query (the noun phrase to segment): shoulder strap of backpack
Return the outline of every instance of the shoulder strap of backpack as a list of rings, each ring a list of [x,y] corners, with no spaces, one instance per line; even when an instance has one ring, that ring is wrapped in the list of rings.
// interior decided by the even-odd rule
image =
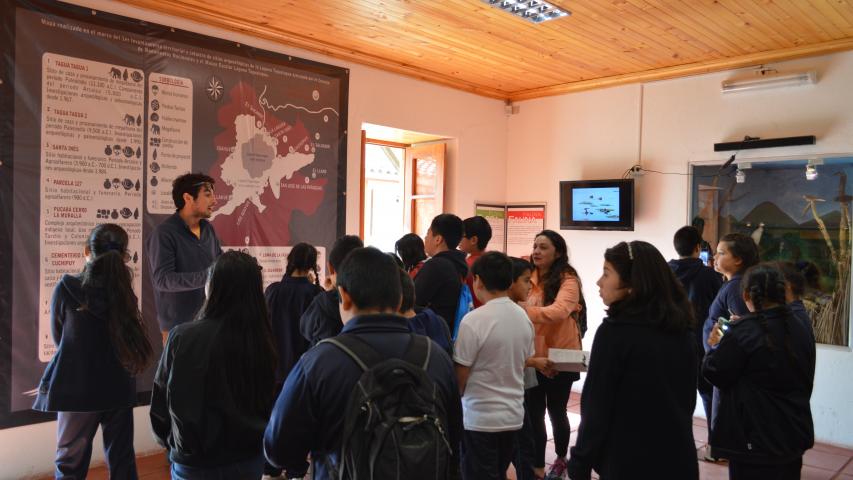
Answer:
[[[364,372],[385,359],[366,342],[355,335],[349,334],[339,334],[339,335],[325,339],[317,343],[328,343],[333,345],[348,355]]]
[[[346,353],[364,372],[386,359],[381,355],[366,342],[357,336],[350,334],[339,334],[339,335],[325,339],[318,343],[329,343]],[[426,370],[430,360],[432,347],[430,339],[425,336],[411,334],[409,342],[403,357],[405,361]]]
[[[432,342],[429,337],[412,334],[404,356],[403,355],[403,360],[414,365],[418,365],[424,370],[426,370],[428,366],[431,354],[432,346]]]

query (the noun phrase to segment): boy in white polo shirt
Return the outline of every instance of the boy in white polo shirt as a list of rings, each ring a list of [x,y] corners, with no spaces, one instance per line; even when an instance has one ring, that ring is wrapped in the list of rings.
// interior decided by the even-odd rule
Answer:
[[[513,456],[516,434],[523,426],[524,370],[525,362],[533,353],[533,327],[525,312],[508,297],[508,291],[513,282],[512,261],[500,252],[490,252],[481,256],[472,266],[474,294],[485,304],[463,317],[454,349],[454,358],[463,407],[464,433],[462,445],[462,475],[465,480],[505,479],[505,473]]]

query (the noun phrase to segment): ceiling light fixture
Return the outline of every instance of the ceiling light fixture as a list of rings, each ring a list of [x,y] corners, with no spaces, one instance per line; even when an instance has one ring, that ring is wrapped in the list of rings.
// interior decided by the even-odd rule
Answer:
[[[555,19],[571,15],[570,11],[559,8],[545,1],[535,0],[480,0],[491,6],[536,24]]]
[[[809,85],[817,83],[817,74],[813,71],[782,75],[773,74],[772,71],[764,70],[760,70],[760,78],[740,80],[729,80],[722,82],[721,92],[725,94],[730,93],[775,88],[800,86]]]

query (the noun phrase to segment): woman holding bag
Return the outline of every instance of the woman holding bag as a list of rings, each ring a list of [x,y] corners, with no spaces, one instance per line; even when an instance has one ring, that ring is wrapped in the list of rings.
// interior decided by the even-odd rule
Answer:
[[[581,336],[576,317],[583,307],[580,279],[576,271],[569,263],[566,243],[562,236],[551,230],[543,230],[535,238],[531,261],[535,268],[531,280],[532,288],[524,307],[535,328],[536,357],[547,357],[549,348],[581,350]],[[544,475],[545,459],[545,449],[547,438],[544,416],[546,409],[551,420],[557,457],[545,479],[558,479],[564,476],[571,429],[566,409],[573,382],[579,379],[579,372],[561,372],[550,378],[537,371],[538,386],[526,391],[525,400],[533,426],[535,446],[534,469],[537,476]]]

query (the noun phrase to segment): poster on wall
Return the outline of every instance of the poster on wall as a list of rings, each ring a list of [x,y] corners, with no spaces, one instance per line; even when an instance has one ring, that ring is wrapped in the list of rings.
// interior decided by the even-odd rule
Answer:
[[[506,252],[506,209],[505,205],[486,204],[475,204],[475,215],[484,217],[492,228],[492,236],[488,246],[488,250]]]
[[[545,204],[530,204],[526,205],[507,205],[506,210],[506,254],[510,256],[521,257],[530,255],[536,234],[545,229]]]
[[[210,220],[225,250],[240,249],[258,257],[266,285],[281,278],[287,253],[299,241],[318,246],[325,266],[325,251],[344,231],[348,70],[132,19],[56,2],[0,0],[3,26],[0,101],[0,321],[0,429],[52,418],[29,411],[42,371],[56,350],[50,332],[49,300],[54,287],[64,273],[79,273],[84,266],[83,246],[93,226],[107,222],[119,224],[129,233],[130,266],[143,317],[159,354],[160,342],[144,244],[152,230],[176,211],[171,195],[172,180],[186,172],[202,172],[214,178],[216,205]],[[137,377],[141,402],[150,388],[151,371]]]
[[[488,250],[500,251],[515,257],[528,257],[531,253],[535,235],[545,229],[545,211],[546,205],[542,203],[520,204],[505,204],[475,203],[475,215],[484,216],[492,228],[492,238],[489,243]]]

